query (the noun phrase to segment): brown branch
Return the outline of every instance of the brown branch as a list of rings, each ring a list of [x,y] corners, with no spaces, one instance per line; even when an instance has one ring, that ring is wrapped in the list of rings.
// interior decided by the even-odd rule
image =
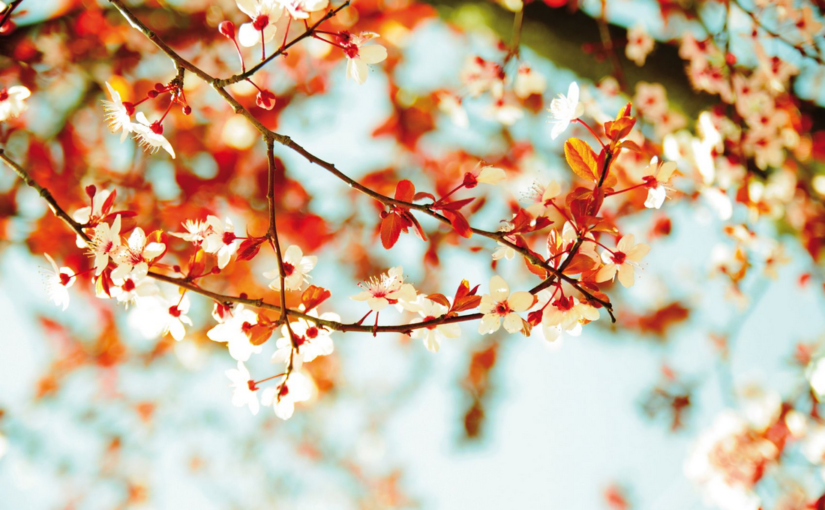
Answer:
[[[11,16],[14,10],[21,4],[23,0],[14,0],[9,3],[3,13],[2,19],[0,19],[0,29],[7,23]]]
[[[92,241],[86,234],[79,223],[78,223],[61,208],[48,189],[41,186],[33,179],[25,169],[6,155],[4,149],[0,148],[0,159],[5,163],[29,186],[36,190],[41,197],[48,203],[53,213],[62,220],[84,240],[88,244]]]
[[[202,295],[222,304],[231,303],[237,303],[280,312],[296,318],[301,318],[327,328],[343,332],[377,332],[384,333],[389,332],[408,333],[413,330],[443,324],[464,322],[478,319],[482,317],[480,313],[448,317],[444,316],[431,320],[413,324],[390,325],[374,327],[357,324],[351,324],[321,319],[299,311],[286,308],[283,297],[280,306],[269,303],[261,299],[253,299],[245,297],[221,294],[204,289],[188,279],[174,277],[151,271],[147,275],[154,279],[175,285],[197,294]],[[50,192],[34,180],[24,168],[6,155],[4,150],[0,148],[0,159],[16,172],[24,183],[36,190],[47,201],[55,215],[65,223],[89,245],[92,241],[83,230],[82,226],[71,218],[52,196]]]
[[[303,33],[255,66],[242,73],[234,75],[228,78],[216,80],[213,85],[217,87],[224,87],[251,77],[268,63],[274,59],[282,55],[286,55],[286,51],[294,45],[306,38],[314,35],[317,28],[326,21],[333,17],[340,11],[349,6],[351,0],[347,0],[342,4],[334,9],[329,10],[323,17],[310,27]]]
[[[362,185],[341,172],[332,164],[325,161],[310,153],[287,136],[278,134],[267,128],[225,90],[220,81],[214,78],[183,58],[164,42],[150,29],[133,15],[121,0],[109,0],[134,27],[141,32],[172,60],[178,70],[183,67],[210,84],[233,108],[235,112],[242,115],[250,121],[262,135],[267,143],[269,152],[270,142],[276,141],[302,155],[309,161],[322,167],[354,188],[385,204],[398,206],[419,211],[451,226],[450,220],[426,206],[397,200],[376,192]],[[577,280],[562,273],[525,248],[520,247],[505,238],[506,233],[487,231],[471,227],[472,232],[504,244],[517,251],[534,263],[570,284],[589,299],[601,304],[609,311],[613,322],[612,306],[609,302],[598,298],[582,287]]]

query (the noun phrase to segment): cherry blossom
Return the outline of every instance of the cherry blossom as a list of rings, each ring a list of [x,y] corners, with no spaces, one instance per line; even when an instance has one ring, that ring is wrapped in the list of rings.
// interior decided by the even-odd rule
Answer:
[[[504,93],[504,83],[503,79],[505,75],[500,65],[494,62],[487,61],[478,56],[473,57],[469,57],[464,67],[462,68],[460,76],[462,82],[468,89],[470,96],[476,97],[489,90],[494,99],[500,99]]]
[[[598,320],[600,313],[595,307],[580,301],[576,298],[563,296],[548,303],[552,298],[552,294],[548,289],[539,294],[539,304],[543,302],[547,305],[542,314],[542,331],[546,340],[552,342],[558,340],[563,332],[573,336],[580,336],[582,329],[582,325],[587,322]]]
[[[243,24],[239,27],[238,40],[240,44],[246,47],[251,47],[263,42],[270,42],[275,36],[277,31],[276,27],[276,23],[280,18],[283,12],[283,6],[274,0],[236,0],[237,6],[241,11],[253,20]]]
[[[440,337],[451,339],[460,338],[461,332],[459,324],[453,323],[448,324],[440,324],[417,329],[413,330],[411,337],[415,339],[420,339],[428,351],[435,353],[439,352],[440,344]],[[419,308],[418,312],[421,318],[417,318],[412,321],[413,324],[438,319],[449,311],[446,307],[421,295],[418,297],[417,302]]]
[[[493,260],[499,260],[505,258],[508,260],[513,260],[516,255],[516,251],[511,246],[498,242],[498,248],[493,252],[492,257]]]
[[[121,248],[121,239],[120,235],[121,221],[121,216],[117,214],[111,226],[107,223],[99,223],[95,228],[91,244],[91,253],[94,257],[95,274],[100,275],[108,265],[110,258],[114,258]]]
[[[472,172],[466,172],[464,177],[463,186],[468,189],[472,189],[478,185],[478,183],[483,183],[493,185],[498,183],[506,178],[506,172],[500,168],[488,165],[482,165],[480,161]]]
[[[268,388],[264,390],[261,400],[265,406],[273,406],[276,416],[284,420],[288,420],[293,415],[295,403],[309,400],[311,398],[313,389],[311,380],[301,372],[292,372],[287,380],[283,384],[276,388]]]
[[[297,20],[309,18],[310,13],[317,12],[327,8],[329,5],[329,0],[276,0],[276,2],[286,9],[292,18]]]
[[[145,274],[148,270],[149,262],[163,254],[167,247],[162,243],[154,242],[146,243],[146,236],[143,230],[139,226],[132,231],[128,240],[128,244],[118,251],[114,258],[118,266],[112,273],[112,278],[115,279],[123,278],[128,273],[136,269]]]
[[[557,98],[553,99],[549,110],[555,123],[551,133],[551,138],[555,139],[565,131],[570,123],[580,117],[584,112],[584,107],[579,101],[579,88],[577,82],[571,82],[566,96],[560,93]]]
[[[605,250],[602,254],[602,258],[605,264],[598,272],[595,278],[597,282],[602,282],[613,279],[618,272],[618,278],[621,284],[625,287],[631,287],[634,283],[634,265],[640,262],[649,251],[650,247],[644,243],[635,244],[635,238],[632,233],[621,238],[615,251],[610,252]]]
[[[247,362],[251,355],[260,353],[263,350],[261,345],[256,346],[251,343],[248,334],[248,330],[258,322],[258,316],[254,311],[246,309],[242,305],[238,305],[230,317],[223,322],[215,326],[207,332],[207,337],[215,342],[226,343],[230,354],[235,360]]]
[[[112,272],[112,280],[116,286],[110,289],[110,294],[120,303],[127,305],[137,302],[142,299],[154,296],[159,293],[159,289],[153,280],[147,278],[148,270],[148,265],[144,263],[134,266],[122,265]],[[127,268],[127,271],[123,271],[122,268]]]
[[[168,140],[163,135],[163,127],[160,121],[150,122],[142,112],[137,112],[136,117],[138,123],[132,124],[132,130],[135,134],[135,138],[143,149],[153,154],[162,148],[168,152],[174,160],[175,152]]]
[[[654,44],[654,40],[650,36],[642,25],[637,25],[628,30],[627,36],[628,42],[625,51],[627,58],[640,66],[644,65],[646,58],[653,48]]]
[[[163,334],[169,333],[177,341],[181,341],[184,337],[186,332],[184,325],[193,326],[193,321],[187,316],[190,306],[190,302],[187,295],[183,295],[178,304],[174,304],[167,309],[168,316],[163,330]]]
[[[294,370],[299,370],[304,362],[312,362],[316,357],[330,355],[334,349],[330,330],[318,326],[313,322],[301,318],[290,324],[297,348],[293,354],[293,346],[287,325],[281,327],[281,336],[276,343],[277,350],[272,357],[272,363],[287,363],[291,353]],[[340,316],[333,313],[325,313],[319,317],[324,320],[340,321]],[[313,310],[308,315],[318,318],[317,311]]]
[[[78,209],[72,214],[72,218],[81,225],[86,225],[91,223],[95,223],[103,218],[105,211],[103,211],[103,207],[112,192],[111,190],[105,190],[105,189],[95,193],[92,199],[92,205]]]
[[[286,290],[301,290],[308,277],[307,274],[313,269],[317,261],[317,257],[313,256],[304,256],[302,250],[297,246],[293,245],[288,247],[283,256],[283,264],[285,276],[284,282]],[[272,279],[268,287],[274,290],[280,290],[281,285],[279,267],[263,273],[264,277]]]
[[[27,109],[27,105],[25,101],[31,94],[30,90],[26,87],[17,85],[9,88],[0,88],[0,122],[6,121],[10,118],[16,118]]]
[[[483,315],[478,328],[479,334],[487,334],[495,332],[500,328],[502,319],[506,330],[510,333],[515,333],[522,330],[522,318],[517,314],[531,308],[534,302],[534,297],[529,292],[523,291],[516,292],[511,295],[509,287],[505,280],[498,275],[494,275],[491,279],[489,284],[490,294],[483,294],[479,309]]]
[[[394,304],[398,303],[402,305],[415,302],[417,298],[415,289],[412,284],[404,283],[403,268],[399,266],[391,269],[387,272],[362,283],[360,286],[365,290],[349,298],[358,301],[366,301],[372,311],[379,312],[383,310],[390,304]]]
[[[112,133],[116,134],[120,130],[122,143],[133,130],[133,124],[131,120],[131,115],[135,113],[134,105],[130,103],[122,103],[120,94],[107,82],[105,82],[111,100],[102,100],[105,113],[105,118]]]
[[[442,93],[438,95],[438,106],[440,110],[449,116],[451,121],[457,126],[463,128],[467,128],[469,125],[469,119],[466,111],[462,106],[461,99],[453,94],[447,93]]]
[[[518,70],[514,81],[513,90],[517,97],[521,99],[525,99],[532,95],[540,95],[546,90],[546,80],[541,74],[535,71],[525,64],[522,64]]]
[[[647,198],[644,204],[646,208],[652,208],[659,209],[664,202],[668,188],[665,186],[669,181],[673,173],[676,169],[676,162],[659,162],[658,157],[654,156],[646,170],[647,175],[645,179],[649,188]]]
[[[555,209],[552,205],[552,200],[558,196],[561,192],[561,186],[556,180],[551,180],[545,185],[538,182],[534,182],[526,196],[534,201],[525,209],[532,217],[547,216]]]
[[[237,407],[248,406],[253,415],[257,415],[260,408],[260,404],[256,393],[253,389],[253,381],[248,370],[242,361],[238,361],[237,365],[238,369],[230,369],[225,371],[225,375],[229,378],[233,389],[232,404]]]
[[[44,252],[44,255],[51,265],[51,270],[45,269],[41,269],[48,298],[65,311],[69,304],[69,297],[68,288],[72,286],[76,280],[74,272],[69,267],[58,267],[50,255]]]
[[[352,78],[358,83],[362,84],[366,81],[369,69],[368,65],[380,63],[387,58],[387,50],[383,46],[376,44],[365,45],[369,40],[380,36],[372,32],[363,32],[358,35],[353,35],[346,33],[341,36],[345,39],[344,48],[347,59],[347,79]]]
[[[187,220],[182,224],[187,232],[179,233],[169,232],[169,235],[177,237],[191,243],[197,247],[201,247],[207,235],[212,232],[210,223],[197,220]]]
[[[206,222],[210,228],[204,239],[204,252],[217,254],[218,260],[218,266],[221,270],[227,265],[231,258],[236,253],[241,241],[234,235],[234,227],[229,217],[224,224],[218,217],[209,215]]]
[[[685,474],[702,488],[706,501],[724,510],[755,510],[760,507],[760,499],[754,491],[754,486],[778,454],[776,446],[762,436],[734,412],[728,410],[719,416],[711,428],[702,434],[692,449],[685,465]]]
[[[487,109],[486,116],[495,120],[506,126],[510,126],[523,117],[524,114],[521,107],[503,99],[498,99],[491,104]]]

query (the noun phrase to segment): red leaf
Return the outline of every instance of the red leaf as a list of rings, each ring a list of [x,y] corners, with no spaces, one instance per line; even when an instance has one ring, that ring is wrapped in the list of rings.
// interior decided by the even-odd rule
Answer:
[[[415,195],[415,186],[411,181],[407,180],[403,180],[398,182],[395,192],[395,199],[400,201],[409,202],[413,202]]]
[[[414,194],[413,200],[416,201],[421,200],[425,198],[427,198],[435,202],[436,200],[435,196],[433,194],[426,192],[419,192]]]
[[[259,251],[261,245],[266,238],[260,238],[250,237],[243,241],[239,247],[237,254],[237,261],[246,260],[250,260],[256,256]]]
[[[103,205],[101,209],[101,214],[106,215],[112,207],[114,203],[117,193],[117,189],[115,187],[109,195]]]
[[[456,211],[445,210],[443,213],[447,218],[457,233],[463,237],[468,238],[472,237],[472,231],[465,217],[460,212]]]
[[[404,222],[399,215],[393,212],[388,214],[382,221],[381,228],[381,238],[382,244],[385,249],[391,249],[398,240],[402,229],[404,226]]]
[[[421,226],[417,220],[412,213],[405,209],[401,214],[405,221],[409,224],[415,228],[415,232],[422,241],[427,241],[427,238]]]
[[[445,210],[456,211],[475,200],[475,197],[471,197],[471,198],[453,201],[452,202],[442,203],[437,206],[438,209]]]

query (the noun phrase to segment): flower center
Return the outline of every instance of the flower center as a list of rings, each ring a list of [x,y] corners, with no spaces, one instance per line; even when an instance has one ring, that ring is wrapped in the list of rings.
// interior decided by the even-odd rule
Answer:
[[[233,232],[225,232],[223,235],[222,240],[225,245],[228,245],[232,243],[236,238],[236,237]]]
[[[253,27],[259,31],[263,31],[267,27],[269,23],[269,19],[268,15],[258,15],[253,22]]]
[[[496,304],[495,309],[496,314],[503,316],[508,314],[512,311],[511,310],[508,303],[505,301],[503,301]]]
[[[435,317],[430,315],[424,318],[423,321],[424,322],[430,321],[435,319]],[[426,329],[432,330],[436,328],[438,326],[434,325],[430,325],[425,327],[428,328]]]
[[[352,59],[357,58],[359,54],[359,50],[358,46],[352,43],[349,43],[344,49],[345,52],[348,58]]]
[[[573,306],[573,298],[562,297],[557,300],[553,304],[561,311],[566,311],[570,310]]]
[[[177,306],[171,306],[168,311],[171,316],[176,317],[180,317],[181,313]]]
[[[285,275],[288,276],[292,275],[295,269],[293,265],[288,262],[283,262],[283,266]]]
[[[289,394],[289,390],[287,385],[285,384],[283,384],[279,392],[279,397],[283,397]]]
[[[160,121],[156,121],[151,124],[150,128],[152,132],[158,135],[162,135],[163,133],[163,127],[161,123],[160,125]]]
[[[624,263],[626,259],[626,255],[625,253],[620,251],[617,251],[613,253],[612,258],[615,264],[619,265]]]
[[[135,283],[130,279],[127,279],[124,283],[122,287],[125,292],[129,292],[133,291],[136,287]]]
[[[296,346],[299,347],[303,345],[303,344],[307,342],[307,340],[305,336],[294,335],[294,341]]]
[[[108,254],[112,249],[114,244],[113,241],[109,241],[103,246],[103,250],[102,250],[104,254]]]
[[[311,339],[317,338],[319,331],[317,327],[313,326],[313,327],[308,328],[305,335]]]
[[[64,273],[59,273],[59,277],[60,279],[61,285],[66,286],[68,285],[72,277]]]
[[[9,94],[6,88],[4,88],[0,90],[0,102],[5,101],[9,98]]]

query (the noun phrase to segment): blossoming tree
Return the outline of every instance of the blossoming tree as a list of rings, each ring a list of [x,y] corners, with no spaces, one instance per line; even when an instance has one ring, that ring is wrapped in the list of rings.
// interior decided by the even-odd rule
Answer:
[[[481,15],[461,17],[417,2],[331,2],[327,0],[250,0],[156,4],[109,0],[91,8],[80,2],[57,2],[48,13],[18,0],[2,7],[3,61],[0,97],[0,158],[16,179],[4,181],[0,232],[42,258],[45,293],[68,317],[102,312],[109,323],[92,353],[49,371],[41,383],[41,395],[56,394],[73,371],[88,364],[114,369],[130,359],[119,336],[137,328],[154,342],[148,363],[188,347],[222,356],[228,391],[215,397],[258,414],[264,409],[285,421],[333,395],[337,347],[364,336],[414,344],[428,354],[463,347],[471,353],[465,385],[472,401],[463,418],[466,437],[478,437],[498,349],[521,335],[557,348],[567,335],[588,342],[588,331],[630,332],[667,338],[692,312],[677,298],[642,311],[625,290],[669,267],[656,256],[658,240],[672,234],[671,206],[703,211],[729,241],[703,256],[715,279],[725,282],[726,301],[746,310],[761,299],[760,283],[790,260],[774,225],[787,231],[806,253],[799,285],[822,293],[821,258],[825,237],[824,98],[815,86],[823,72],[822,6],[816,2],[628,2],[614,10],[609,2],[549,1],[525,5],[519,0],[480,5]],[[783,465],[800,447],[811,466],[823,465],[825,428],[817,407],[825,388],[816,344],[795,346],[801,390],[784,395],[723,385],[722,394],[734,402],[697,441],[684,468],[711,504],[724,508],[821,508],[824,489],[784,475]],[[661,379],[644,399],[643,410],[652,417],[666,414],[674,432],[684,427],[696,387],[664,362]],[[361,89],[380,95],[382,120],[365,146],[350,144],[345,128],[318,142],[331,117],[345,111],[349,127],[371,112],[347,107],[347,97]],[[474,41],[462,50],[462,66],[438,75],[428,67],[446,58],[424,32],[433,23],[451,23],[458,35]],[[575,60],[556,55],[559,48],[536,37],[554,23],[586,24],[598,37],[575,42]],[[740,315],[727,334],[714,333],[713,362],[727,366]],[[459,274],[444,275],[445,259],[458,250],[468,261]],[[606,503],[620,509],[630,504],[621,486],[608,488]],[[580,75],[562,79],[549,71],[547,57]],[[29,200],[47,204],[49,212],[32,218],[22,205]],[[374,152],[388,152],[383,168],[358,163]],[[650,13],[650,19],[627,25],[622,9]],[[772,481],[791,479],[785,486],[766,495]],[[498,37],[480,28],[485,14]],[[673,73],[650,63],[665,58]],[[684,225],[697,235],[706,225]],[[139,317],[127,327],[116,318]]]

